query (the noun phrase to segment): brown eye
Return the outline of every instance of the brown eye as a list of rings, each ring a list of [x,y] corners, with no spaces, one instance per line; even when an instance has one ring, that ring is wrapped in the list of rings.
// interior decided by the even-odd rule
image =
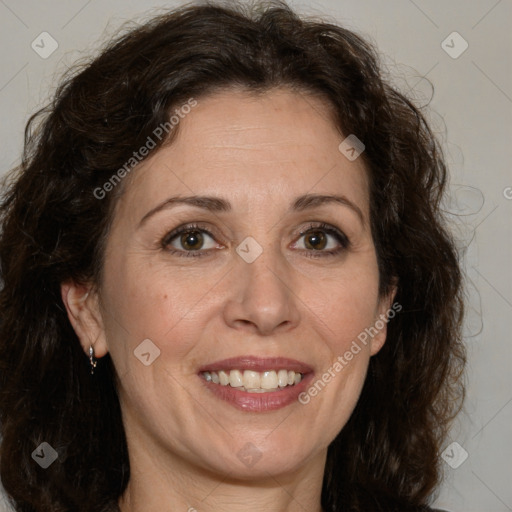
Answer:
[[[187,225],[176,229],[164,237],[161,243],[162,248],[169,252],[179,256],[200,256],[209,254],[208,249],[213,249],[217,247],[214,237],[208,230],[196,225]]]
[[[190,231],[182,234],[181,233],[180,240],[183,248],[190,250],[197,250],[201,249],[204,242],[203,235],[200,231]]]
[[[327,244],[327,238],[322,231],[314,231],[305,235],[305,245],[307,249],[319,250],[324,249]]]
[[[319,225],[311,225],[305,230],[301,232],[299,240],[294,244],[294,248],[303,250],[305,255],[309,257],[334,256],[340,254],[350,247],[350,242],[346,235],[338,229],[325,224]],[[303,242],[299,241],[304,238]]]

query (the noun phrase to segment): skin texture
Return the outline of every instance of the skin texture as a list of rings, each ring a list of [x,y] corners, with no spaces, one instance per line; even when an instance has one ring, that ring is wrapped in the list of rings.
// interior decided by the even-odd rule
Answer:
[[[344,137],[336,130],[321,99],[280,88],[259,96],[242,91],[223,91],[198,100],[198,105],[181,121],[176,141],[152,154],[133,171],[117,206],[106,249],[103,277],[97,291],[92,285],[62,284],[62,294],[71,321],[86,354],[93,343],[97,358],[110,352],[119,378],[119,392],[130,457],[131,480],[119,506],[123,512],[186,510],[194,506],[198,511],[231,510],[320,511],[320,494],[327,447],[347,421],[359,397],[370,357],[379,351],[385,340],[385,326],[306,406],[297,402],[276,411],[244,412],[212,395],[198,375],[201,365],[236,356],[288,357],[310,364],[317,380],[349,348],[353,340],[391,307],[393,294],[379,299],[377,260],[369,226],[368,178],[361,157],[351,162],[337,149]],[[169,250],[186,252],[178,236],[165,248],[162,239],[175,228],[192,222],[200,222],[214,237],[204,234],[203,257],[180,257]],[[230,212],[213,212],[185,204],[162,209],[140,224],[142,218],[170,196],[204,195],[222,197],[233,205]],[[336,255],[320,255],[342,245],[324,230],[326,248],[314,249],[300,232],[309,228],[308,222],[324,222],[346,234],[351,244]],[[296,197],[306,194],[343,195],[361,210],[362,220],[351,207],[334,202],[297,212],[288,210]],[[162,351],[151,366],[144,366],[132,353],[148,337]],[[252,264],[243,260],[234,249],[249,235],[264,249]],[[249,468],[236,454],[248,442],[255,446],[261,459]]]

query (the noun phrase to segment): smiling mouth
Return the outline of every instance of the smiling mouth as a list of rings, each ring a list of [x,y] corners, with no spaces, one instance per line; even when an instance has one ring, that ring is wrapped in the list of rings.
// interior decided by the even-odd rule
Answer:
[[[229,370],[209,371],[200,372],[200,376],[208,382],[211,382],[220,386],[229,387],[249,393],[266,393],[278,391],[286,388],[295,386],[301,382],[304,374],[287,369],[271,370],[261,372],[250,370],[242,370],[233,369]]]

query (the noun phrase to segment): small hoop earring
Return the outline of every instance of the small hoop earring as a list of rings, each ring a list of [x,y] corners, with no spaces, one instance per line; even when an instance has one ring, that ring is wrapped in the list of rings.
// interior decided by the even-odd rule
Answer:
[[[94,369],[95,369],[97,365],[97,361],[94,356],[94,349],[92,345],[91,345],[89,349],[89,359],[91,367],[91,375],[95,374],[94,373]]]

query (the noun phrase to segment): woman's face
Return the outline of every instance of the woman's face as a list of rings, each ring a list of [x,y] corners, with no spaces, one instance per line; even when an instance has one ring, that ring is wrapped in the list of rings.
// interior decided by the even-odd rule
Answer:
[[[377,259],[370,231],[367,173],[361,158],[350,160],[337,148],[344,138],[336,130],[321,100],[285,89],[277,89],[260,96],[228,91],[200,99],[180,123],[178,136],[172,144],[155,152],[135,169],[118,204],[106,249],[98,325],[90,327],[84,349],[94,340],[97,355],[111,354],[119,379],[119,394],[129,446],[160,466],[188,467],[245,478],[296,471],[310,464],[323,465],[327,447],[348,420],[362,388],[370,358],[384,343],[385,327],[365,344],[357,336],[374,325],[390,306],[390,298],[379,300]],[[178,229],[189,229],[189,233],[173,234]]]

